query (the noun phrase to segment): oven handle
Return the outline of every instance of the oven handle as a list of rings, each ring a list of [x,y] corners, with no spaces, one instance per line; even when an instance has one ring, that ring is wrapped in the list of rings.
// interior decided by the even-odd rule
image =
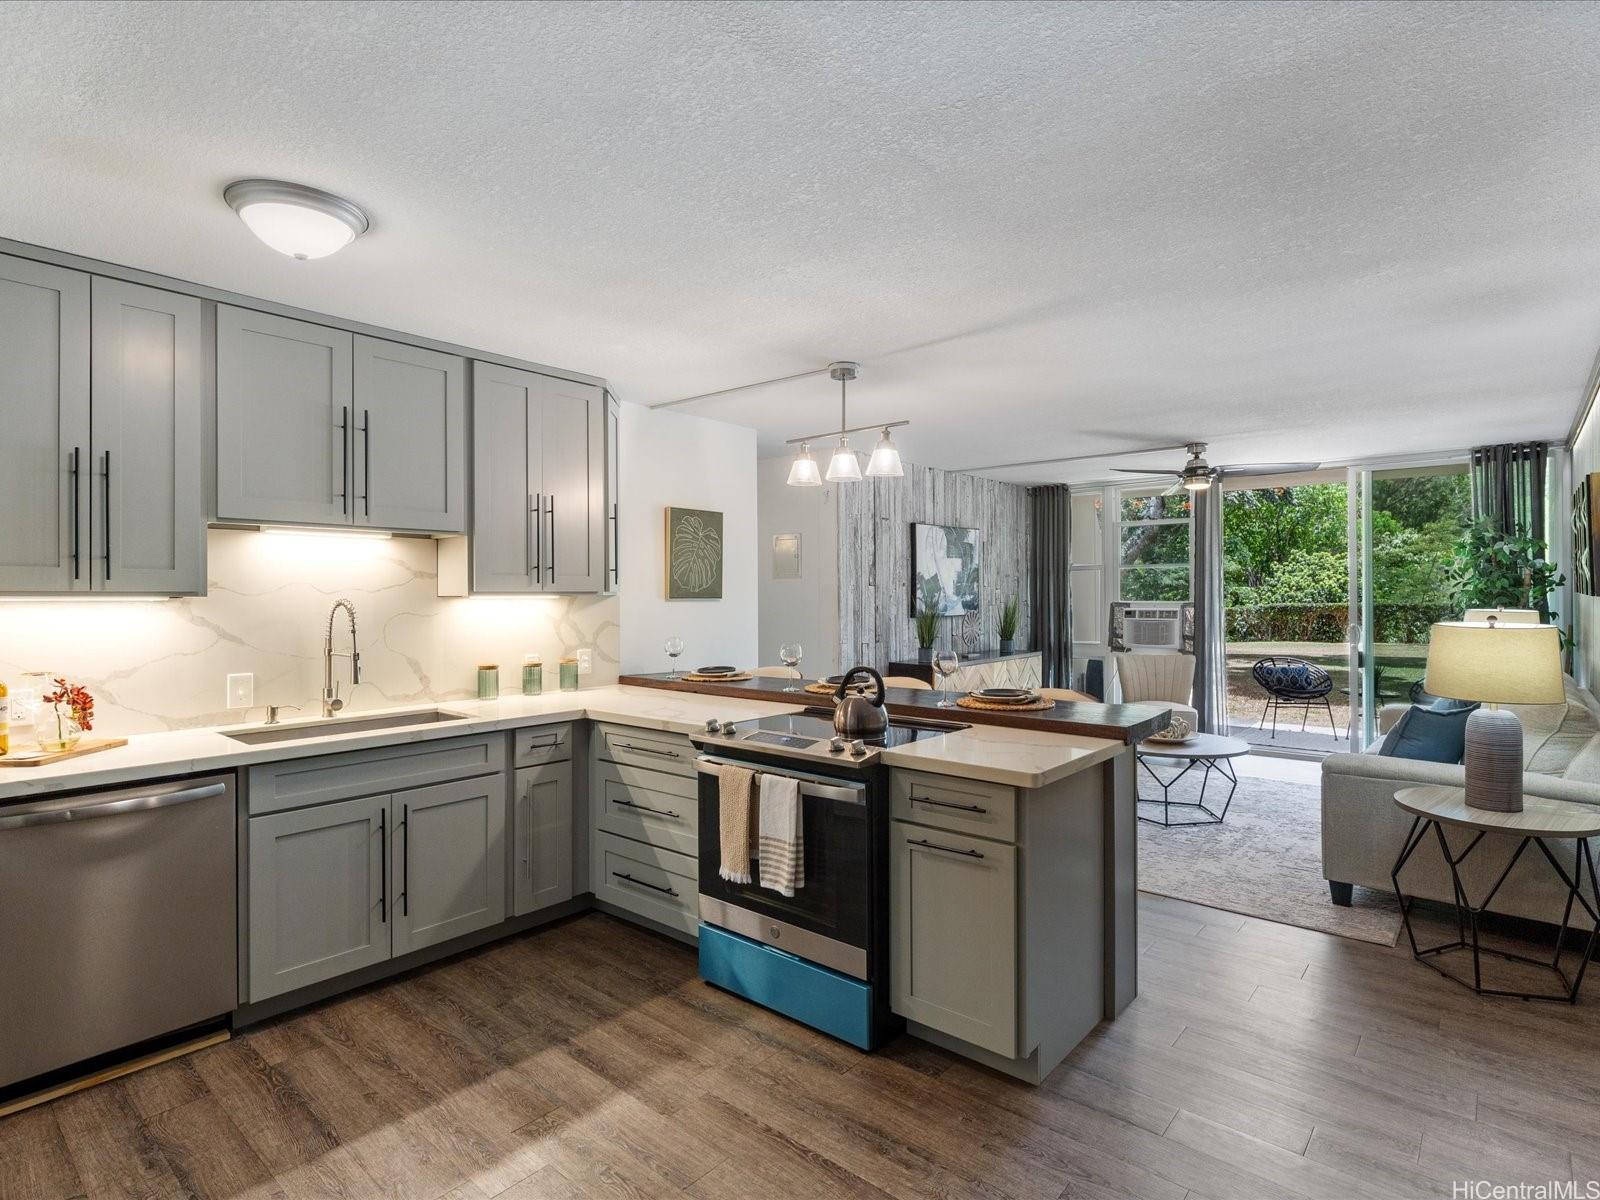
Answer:
[[[823,799],[865,806],[867,784],[853,781],[843,781],[824,776],[791,770],[776,771],[757,764],[709,755],[700,755],[695,760],[697,770],[703,774],[713,774],[712,768],[719,765],[730,765],[746,768],[758,774],[779,775],[796,779],[800,782],[799,793],[802,797]]]

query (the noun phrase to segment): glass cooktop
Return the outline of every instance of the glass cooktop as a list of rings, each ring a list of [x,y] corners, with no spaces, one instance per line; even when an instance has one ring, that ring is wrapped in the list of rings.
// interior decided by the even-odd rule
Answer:
[[[778,748],[803,749],[838,736],[833,727],[831,710],[812,709],[802,713],[737,722],[734,737],[741,742]],[[934,737],[967,727],[959,723],[902,718],[892,720],[887,729],[878,735],[860,737],[867,745],[879,748],[891,748]]]

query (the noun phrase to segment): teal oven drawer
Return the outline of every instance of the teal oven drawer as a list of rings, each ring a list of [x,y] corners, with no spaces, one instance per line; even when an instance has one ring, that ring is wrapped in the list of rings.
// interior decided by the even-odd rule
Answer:
[[[872,1049],[872,987],[861,981],[701,921],[698,942],[700,976],[708,982],[865,1050]]]

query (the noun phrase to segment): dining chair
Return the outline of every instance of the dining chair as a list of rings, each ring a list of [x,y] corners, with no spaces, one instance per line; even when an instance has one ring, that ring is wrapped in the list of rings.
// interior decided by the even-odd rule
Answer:
[[[905,676],[885,676],[883,682],[886,687],[892,687],[916,690],[933,690],[932,685],[923,679]]]
[[[1079,702],[1098,703],[1095,698],[1085,693],[1071,689],[1047,687],[1040,687],[1037,692],[1041,697],[1055,700]]]
[[[796,677],[794,669],[784,665],[773,665],[771,666],[758,666],[752,669],[750,673],[753,677],[768,678],[786,678],[792,680]]]

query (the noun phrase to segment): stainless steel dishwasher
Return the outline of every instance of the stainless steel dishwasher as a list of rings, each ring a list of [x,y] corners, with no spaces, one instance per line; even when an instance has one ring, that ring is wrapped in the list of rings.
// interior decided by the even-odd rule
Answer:
[[[222,1018],[237,1006],[236,822],[233,776],[217,775],[0,806],[0,1095],[14,1084]]]

